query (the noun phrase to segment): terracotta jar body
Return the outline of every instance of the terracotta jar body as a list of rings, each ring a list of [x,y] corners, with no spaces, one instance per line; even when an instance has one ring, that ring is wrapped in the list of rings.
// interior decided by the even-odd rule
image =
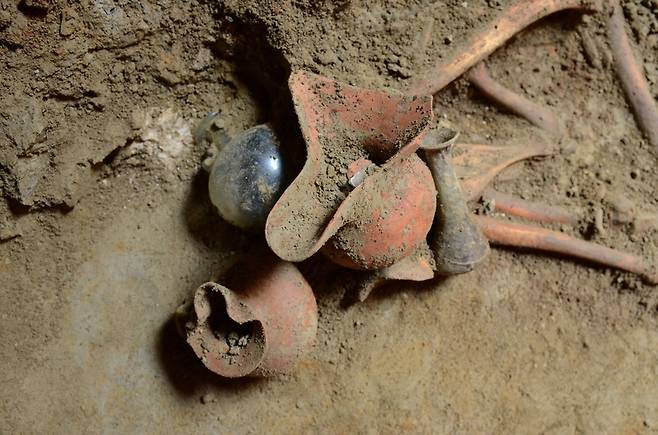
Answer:
[[[436,191],[430,170],[417,155],[413,154],[392,168],[366,178],[363,184],[364,191],[354,199],[353,217],[329,241],[323,248],[323,252],[336,263],[349,268],[370,270],[388,267],[410,254],[426,237],[432,225],[436,207]]]
[[[318,317],[316,301],[311,288],[294,264],[268,256],[251,258],[233,267],[222,280],[225,285],[210,283],[203,284],[195,291],[192,314],[186,325],[187,342],[208,369],[224,377],[261,376],[290,372],[301,357],[311,349],[315,341]]]

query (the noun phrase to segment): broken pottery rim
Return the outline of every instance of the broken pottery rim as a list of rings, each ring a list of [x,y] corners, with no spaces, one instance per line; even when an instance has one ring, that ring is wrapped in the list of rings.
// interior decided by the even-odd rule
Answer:
[[[347,88],[358,89],[357,87],[341,83],[325,77],[298,69],[291,74],[288,81],[294,103],[295,109],[306,147],[306,160],[302,169],[276,203],[268,216],[265,227],[266,240],[271,249],[281,258],[288,261],[299,262],[304,260],[314,254],[350,220],[350,212],[363,190],[372,184],[368,182],[374,174],[385,170],[393,166],[419,149],[430,130],[430,125],[434,119],[433,112],[433,99],[431,95],[420,96],[394,95],[384,91],[372,90],[366,90],[370,92],[381,92],[400,99],[400,101],[420,101],[424,110],[418,117],[419,125],[417,134],[380,165],[355,188],[343,200],[333,212],[330,218],[324,222],[318,222],[314,238],[304,252],[287,251],[276,244],[271,235],[279,230],[271,219],[281,207],[287,192],[293,186],[306,182],[310,175],[318,174],[322,166],[323,149],[316,141],[309,139],[315,137],[308,123],[306,112],[305,102],[297,90],[299,86],[308,88],[304,80],[317,84],[328,84],[339,85],[342,89]]]
[[[210,329],[209,321],[210,317],[225,317],[240,325],[253,322],[249,344],[255,352],[253,356],[248,354],[242,357],[238,364],[239,370],[233,371],[229,370],[223,371],[215,370],[209,366],[209,357],[197,348],[189,336],[187,340],[197,356],[208,369],[219,375],[230,378],[237,378],[247,376],[256,372],[264,359],[268,349],[268,340],[263,320],[256,318],[252,308],[235,292],[220,284],[209,282],[200,286],[195,293],[193,301],[193,310],[196,317],[196,323],[191,332],[201,331],[206,328],[213,336],[215,332]],[[217,292],[224,302],[224,309],[218,312],[213,312],[208,296],[208,292]],[[219,369],[225,364],[223,355],[213,355]],[[209,306],[207,310],[201,306],[201,298],[205,299]],[[224,339],[213,337],[213,341],[220,342]],[[203,339],[199,344],[203,349]]]

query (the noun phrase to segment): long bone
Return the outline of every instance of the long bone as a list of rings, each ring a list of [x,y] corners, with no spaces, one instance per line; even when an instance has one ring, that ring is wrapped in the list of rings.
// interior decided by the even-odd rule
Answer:
[[[422,95],[433,94],[439,91],[483,59],[492,53],[516,34],[534,22],[546,16],[562,10],[571,9],[586,11],[595,10],[593,2],[584,0],[517,0],[517,1],[472,38],[444,61],[438,63],[424,74],[410,86],[408,93],[414,95]]]
[[[491,243],[497,245],[535,249],[582,259],[606,266],[638,274],[647,284],[658,285],[658,273],[655,267],[639,257],[600,245],[571,237],[562,233],[542,228],[510,222],[484,216],[475,216],[474,219]]]
[[[609,40],[618,76],[634,111],[639,127],[646,135],[650,143],[658,149],[658,108],[655,102],[641,68],[633,54],[630,42],[624,28],[624,17],[618,0],[613,2],[613,11],[608,21]]]
[[[571,225],[576,225],[581,218],[579,214],[558,206],[552,206],[536,202],[528,201],[518,197],[497,191],[491,188],[487,188],[481,197],[486,201],[490,202],[495,210],[510,215],[520,217],[538,222],[551,223],[559,223]]]
[[[552,111],[506,88],[494,80],[489,74],[484,62],[480,62],[467,73],[468,80],[488,98],[505,109],[527,120],[534,125],[547,131],[553,133],[558,133],[560,129],[559,123]]]

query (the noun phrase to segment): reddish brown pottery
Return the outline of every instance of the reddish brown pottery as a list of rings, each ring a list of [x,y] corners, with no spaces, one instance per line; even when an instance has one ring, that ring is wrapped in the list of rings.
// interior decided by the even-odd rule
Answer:
[[[316,301],[311,288],[294,264],[270,257],[252,257],[232,268],[222,281],[224,285],[209,282],[199,287],[194,294],[193,310],[185,326],[187,341],[206,367],[219,375],[231,378],[246,376],[265,376],[290,372],[296,364],[314,345],[317,329],[318,315]]]
[[[429,168],[415,155],[432,119],[431,96],[419,97],[402,96],[345,85],[321,76],[301,71],[292,74],[289,83],[301,130],[307,146],[307,160],[301,172],[281,197],[269,215],[266,226],[266,238],[271,249],[282,259],[298,262],[310,257],[329,241],[325,251],[335,261],[344,266],[359,269],[377,269],[390,266],[413,252],[429,233],[436,204],[436,193]],[[359,184],[348,186],[349,176],[369,166],[370,170]],[[333,186],[321,181],[328,169],[339,174],[329,181]],[[341,162],[337,168],[334,160],[341,154],[353,156],[353,160]]]

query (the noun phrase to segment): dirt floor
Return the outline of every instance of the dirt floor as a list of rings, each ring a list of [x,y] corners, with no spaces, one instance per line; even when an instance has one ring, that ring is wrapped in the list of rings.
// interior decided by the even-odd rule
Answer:
[[[496,249],[480,268],[466,275],[419,284],[395,283],[376,290],[365,303],[349,304],[356,279],[317,255],[300,266],[316,292],[320,313],[318,344],[293,375],[264,380],[224,381],[206,370],[176,333],[171,315],[199,284],[214,278],[232,257],[263,240],[232,228],[220,219],[210,203],[201,163],[206,151],[193,143],[193,127],[210,111],[220,110],[232,134],[264,121],[290,117],[286,80],[291,69],[301,68],[360,86],[401,90],[422,70],[457,49],[481,25],[505,8],[511,1],[301,0],[147,0],[0,0],[0,249],[0,433],[518,433],[658,433],[658,292],[629,274],[533,253]],[[603,17],[568,12],[538,22],[491,56],[488,65],[498,81],[555,111],[565,131],[552,156],[517,166],[495,182],[499,190],[583,211],[582,225],[561,230],[658,261],[658,152],[643,140],[612,68]],[[458,127],[465,141],[506,145],[547,139],[525,121],[497,109],[461,79],[435,97],[434,113]],[[640,56],[654,96],[658,93],[658,2],[654,0],[623,1],[629,32]],[[619,216],[644,218],[618,225]]]

